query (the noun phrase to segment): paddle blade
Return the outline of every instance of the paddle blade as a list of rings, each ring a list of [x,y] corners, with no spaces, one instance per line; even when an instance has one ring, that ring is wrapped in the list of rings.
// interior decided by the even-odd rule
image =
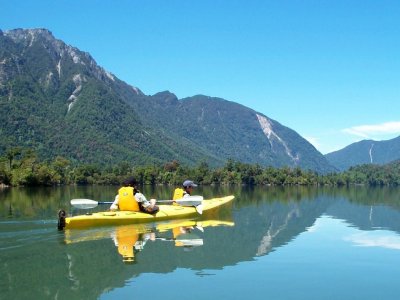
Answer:
[[[196,224],[195,228],[202,232],[204,232],[204,228],[202,227],[200,223],[198,224]]]
[[[203,244],[203,239],[199,239],[201,238],[197,239],[182,239],[176,240],[176,246],[179,247],[179,246],[190,247],[202,246]]]
[[[190,196],[189,199],[196,201],[202,201],[204,200],[203,196],[197,195],[193,195],[195,196]]]
[[[98,202],[93,200],[87,199],[72,199],[70,202],[72,206],[73,206],[80,209],[90,209],[98,206]]]
[[[203,205],[201,204],[196,206],[195,207],[196,211],[200,214],[204,213],[203,212]]]
[[[203,200],[203,196],[189,196],[191,197],[186,197],[179,199],[175,200],[176,203],[182,206],[196,206],[201,205]]]

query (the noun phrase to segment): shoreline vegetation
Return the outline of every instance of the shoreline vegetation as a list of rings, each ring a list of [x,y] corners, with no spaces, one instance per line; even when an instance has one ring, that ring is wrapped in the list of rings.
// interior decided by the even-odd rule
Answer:
[[[91,164],[74,165],[67,159],[63,157],[57,157],[53,160],[41,161],[32,150],[22,151],[17,148],[7,151],[5,155],[0,157],[0,187],[17,186],[44,186],[67,185],[119,185],[127,176],[134,176],[141,185],[178,185],[188,178],[202,185],[274,185],[278,186],[293,185],[316,186],[342,186],[357,185],[380,186],[400,186],[400,161],[396,161],[386,165],[374,165],[370,164],[353,167],[346,171],[321,175],[311,170],[303,170],[297,167],[293,168],[286,167],[276,168],[269,166],[265,167],[255,164],[250,164],[229,160],[221,167],[211,168],[206,162],[201,162],[195,166],[183,166],[176,160],[171,162],[141,166],[133,165],[125,161],[114,166],[102,166]]]

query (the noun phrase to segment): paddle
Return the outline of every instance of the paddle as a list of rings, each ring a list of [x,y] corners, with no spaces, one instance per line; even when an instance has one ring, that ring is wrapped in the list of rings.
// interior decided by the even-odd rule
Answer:
[[[187,196],[180,199],[174,200],[165,200],[167,201],[172,201],[182,206],[194,206],[197,212],[197,213],[202,214],[203,212],[203,206],[202,204],[203,200],[203,196]],[[165,201],[164,200],[160,200],[163,201]],[[159,202],[161,201],[156,201]]]
[[[177,246],[184,246],[189,247],[202,246],[203,244],[203,239],[199,238],[181,239],[178,237],[177,239],[173,238],[167,238],[157,237],[156,240],[167,241],[172,241],[177,243],[176,247]]]
[[[82,209],[89,209],[97,207],[98,205],[105,204],[111,204],[114,202],[102,202],[89,199],[72,199],[70,202],[71,205],[77,208]]]
[[[175,202],[183,206],[197,206],[201,204],[202,204],[203,198],[203,196],[188,196],[183,198],[175,200],[156,200],[157,203],[170,203]]]
[[[171,203],[175,201],[177,203],[182,206],[195,206],[196,210],[199,214],[202,214],[202,204],[203,197],[201,196],[189,196],[191,197],[187,197],[175,200],[159,200],[156,202],[163,203]],[[97,207],[98,205],[105,204],[111,204],[114,202],[105,202],[97,201],[89,199],[72,199],[70,202],[72,206],[73,206],[80,209],[89,209]]]
[[[202,214],[203,210],[203,204],[202,206],[203,196],[188,196],[183,198],[175,200],[158,200],[155,202],[160,203],[172,203],[174,202],[182,206],[192,206],[196,208],[197,213]]]

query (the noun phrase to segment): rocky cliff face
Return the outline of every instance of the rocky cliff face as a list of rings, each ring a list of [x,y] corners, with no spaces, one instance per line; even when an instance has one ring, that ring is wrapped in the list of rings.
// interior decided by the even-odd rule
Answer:
[[[45,29],[28,29],[26,30],[20,29],[13,30],[4,32],[4,36],[8,37],[21,49],[20,57],[32,50],[30,48],[40,48],[44,49],[52,64],[48,73],[42,75],[48,80],[42,80],[42,82],[49,82],[49,80],[55,76],[60,79],[63,74],[63,63],[66,62],[71,61],[75,64],[85,66],[85,70],[89,71],[90,75],[106,83],[110,83],[110,81],[115,81],[114,75],[100,67],[90,55],[89,53],[81,51],[71,46],[67,45],[63,42],[61,40],[55,39],[51,32]]]

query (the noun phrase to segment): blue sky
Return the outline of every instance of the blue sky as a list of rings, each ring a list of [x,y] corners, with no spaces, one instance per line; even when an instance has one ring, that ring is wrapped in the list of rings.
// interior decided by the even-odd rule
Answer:
[[[400,1],[343,1],[339,0],[267,1],[223,1],[167,0],[161,1],[40,0],[8,1],[0,0],[0,30],[19,28],[47,28],[59,39],[92,55],[97,63],[126,82],[141,89],[146,95],[165,90],[173,92],[180,98],[201,94],[222,98],[242,104],[263,114],[298,132],[324,154],[344,147],[351,143],[364,139],[385,140],[400,136]]]

